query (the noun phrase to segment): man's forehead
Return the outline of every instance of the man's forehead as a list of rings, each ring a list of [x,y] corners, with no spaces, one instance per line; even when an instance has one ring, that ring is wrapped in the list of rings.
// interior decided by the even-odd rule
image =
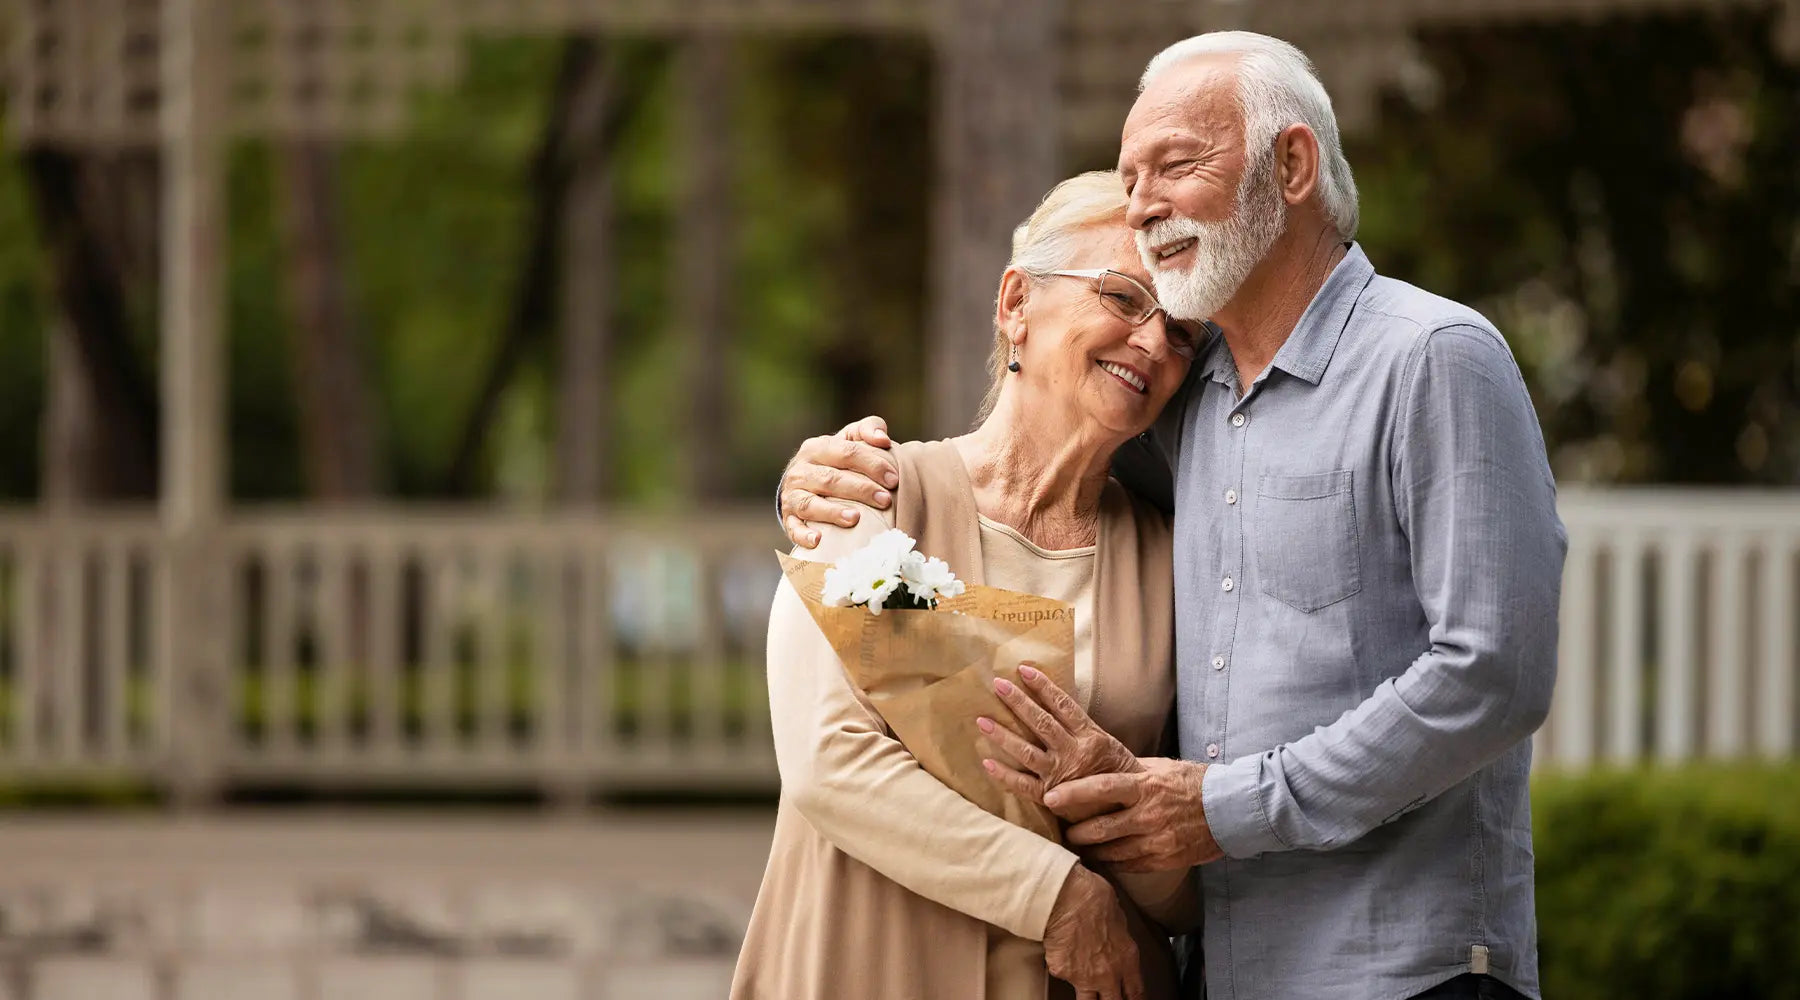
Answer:
[[[1240,57],[1229,54],[1210,54],[1194,57],[1160,72],[1138,97],[1126,119],[1122,136],[1122,145],[1154,143],[1163,144],[1177,139],[1179,133],[1209,133],[1241,127],[1241,112],[1236,93],[1236,68]]]

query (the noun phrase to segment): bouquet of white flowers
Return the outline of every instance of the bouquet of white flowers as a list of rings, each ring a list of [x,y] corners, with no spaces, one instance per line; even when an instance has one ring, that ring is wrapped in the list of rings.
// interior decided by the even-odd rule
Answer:
[[[872,615],[880,615],[884,607],[933,611],[941,599],[959,596],[967,589],[943,560],[916,552],[914,540],[898,529],[889,529],[860,549],[841,559],[825,571],[822,598],[833,607],[866,607]]]
[[[1031,663],[1065,690],[1073,690],[1074,610],[1068,605],[1038,596],[982,586],[966,586],[943,560],[921,554],[906,533],[892,528],[831,566],[780,556],[785,575],[840,658],[848,676],[924,769],[981,807],[1054,840],[1060,838],[1057,820],[1046,809],[1007,794],[982,768],[973,722],[982,715],[1023,734],[1024,730],[993,691],[993,680],[1001,675],[1015,680],[1019,663]]]

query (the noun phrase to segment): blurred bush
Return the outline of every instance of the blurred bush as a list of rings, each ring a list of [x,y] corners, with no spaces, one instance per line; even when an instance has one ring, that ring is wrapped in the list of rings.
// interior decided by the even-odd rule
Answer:
[[[1533,800],[1543,994],[1556,1000],[1598,1000],[1628,996],[1637,1000],[1800,999],[1800,981],[1791,964],[1800,951],[1800,764],[1764,765],[1710,764],[1689,769],[1542,776],[1535,782]]]

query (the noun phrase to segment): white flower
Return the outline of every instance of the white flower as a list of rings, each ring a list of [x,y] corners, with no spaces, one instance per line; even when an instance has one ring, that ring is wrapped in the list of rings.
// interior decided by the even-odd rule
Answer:
[[[851,591],[849,604],[867,606],[872,615],[880,615],[887,599],[902,584],[898,573],[884,573],[860,585]]]
[[[900,568],[902,581],[910,594],[916,599],[933,607],[939,599],[958,596],[964,592],[964,584],[954,576],[947,563],[937,557],[927,557],[915,550],[903,556]]]
[[[889,529],[869,541],[859,553],[872,560],[872,565],[884,570],[891,567],[897,570],[903,557],[914,550],[916,542],[904,532],[898,529]]]
[[[955,596],[963,592],[963,584],[956,579],[943,560],[925,557],[914,549],[915,541],[898,529],[889,529],[859,549],[845,556],[826,571],[822,596],[826,604],[833,606],[867,606],[872,614],[879,615],[894,592],[904,584],[907,593],[919,603],[932,607],[940,597]]]

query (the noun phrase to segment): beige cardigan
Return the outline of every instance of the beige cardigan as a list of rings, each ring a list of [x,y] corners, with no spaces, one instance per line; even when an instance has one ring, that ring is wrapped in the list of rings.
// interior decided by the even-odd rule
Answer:
[[[1049,986],[1041,941],[1050,910],[1076,857],[1065,848],[984,812],[923,771],[843,674],[841,666],[788,585],[783,582],[772,610],[768,646],[769,687],[783,791],[769,861],[734,979],[735,1000],[959,1000],[963,998],[1042,1000]],[[1160,750],[1173,698],[1171,537],[1166,519],[1110,482],[1103,497],[1096,565],[1092,716],[1140,755]],[[944,558],[967,582],[984,583],[974,493],[954,444],[913,442],[895,448],[902,486],[894,492],[894,524],[918,540],[921,551]],[[832,562],[889,525],[870,511],[855,529],[826,530],[819,548],[796,556]],[[1173,990],[1168,943],[1127,905],[1138,928],[1149,979]]]

